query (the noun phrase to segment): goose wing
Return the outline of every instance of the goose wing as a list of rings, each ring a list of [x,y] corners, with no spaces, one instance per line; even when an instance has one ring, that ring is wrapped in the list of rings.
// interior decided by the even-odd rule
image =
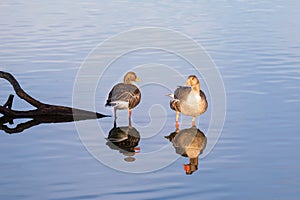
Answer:
[[[208,104],[205,93],[201,90],[200,91],[201,102],[202,110],[201,108],[202,112],[202,113],[206,111],[208,106]]]
[[[174,95],[174,99],[176,99],[180,101],[185,100],[186,100],[191,91],[191,87],[180,86],[175,90]]]
[[[129,84],[119,83],[113,87],[108,96],[108,98],[106,102],[106,106],[114,106],[114,102],[118,101],[122,101],[129,102],[129,108],[132,108],[136,106],[140,102],[141,94],[139,89],[135,85]]]
[[[174,94],[174,98],[170,101],[170,108],[176,111],[181,112],[181,105],[182,101],[185,101],[186,100],[188,96],[191,91],[191,88],[189,87],[180,86],[175,90]]]

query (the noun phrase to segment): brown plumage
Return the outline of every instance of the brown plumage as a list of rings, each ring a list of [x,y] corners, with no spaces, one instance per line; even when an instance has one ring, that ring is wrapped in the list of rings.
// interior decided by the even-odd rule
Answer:
[[[197,128],[195,127],[191,127],[191,128],[179,130],[178,129],[174,132],[172,132],[169,136],[165,136],[173,145],[177,154],[179,154],[185,157],[189,157],[190,163],[184,165],[184,168],[186,172],[186,174],[191,174],[196,171],[198,170],[198,158],[203,152],[205,148],[207,143],[207,139],[203,132]]]
[[[110,106],[115,107],[113,106],[118,106],[122,101],[127,103],[128,101],[128,109],[132,109],[138,105],[141,99],[141,95],[140,91],[137,86],[136,86],[132,84],[119,83],[113,87],[108,96],[105,106]]]
[[[192,124],[194,127],[195,123],[195,117],[196,117],[204,113],[207,109],[208,105],[205,94],[204,93],[200,88],[200,83],[198,79],[195,75],[190,75],[187,80],[186,85],[187,86],[181,86],[176,89],[174,93],[169,95],[172,99],[170,102],[170,108],[176,111],[176,128],[178,128],[178,123],[179,113],[183,113],[183,114],[188,116],[192,116]]]
[[[140,152],[140,147],[138,147],[138,146],[140,139],[140,135],[138,131],[133,127],[124,126],[122,127],[115,127],[110,130],[108,136],[106,145],[108,145],[111,149],[116,150],[117,150],[125,156],[127,156],[123,159],[128,162],[131,162],[135,160],[134,156],[135,154]]]
[[[116,126],[116,112],[117,110],[128,109],[129,115],[129,126],[131,126],[131,117],[132,109],[136,107],[139,103],[141,99],[141,94],[140,90],[136,84],[133,82],[139,82],[140,80],[134,72],[128,72],[124,77],[123,83],[119,83],[115,85],[109,93],[105,106],[110,106],[114,107],[114,126]]]
[[[187,87],[181,86],[175,90],[174,98],[175,99],[170,101],[170,108],[176,111],[181,112],[181,105],[182,101],[187,98],[187,96],[180,95],[182,96],[182,98],[177,94],[180,93],[190,93],[191,91],[191,87]],[[199,105],[200,109],[200,115],[204,113],[207,109],[208,105],[206,98],[206,96],[202,90],[200,90],[200,95],[201,99],[204,99],[204,101],[201,101]],[[177,101],[180,99],[183,100],[181,101]]]

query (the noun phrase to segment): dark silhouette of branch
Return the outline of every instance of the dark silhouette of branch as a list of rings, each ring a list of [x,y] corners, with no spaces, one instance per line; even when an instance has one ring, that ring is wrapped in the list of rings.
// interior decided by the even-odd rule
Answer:
[[[15,126],[17,127],[11,128],[6,125],[3,125],[8,122],[9,122],[14,119],[5,117],[1,117],[0,124],[0,130],[2,130],[9,134],[19,133],[24,131],[24,130],[40,124],[43,123],[37,120],[33,119],[24,123],[21,123],[17,125]]]
[[[37,125],[41,123],[52,123],[76,121],[80,120],[93,119],[105,117],[109,116],[100,113],[83,110],[64,106],[45,104],[35,99],[28,94],[23,90],[18,82],[11,74],[6,72],[0,71],[0,78],[6,79],[13,87],[17,96],[24,100],[36,108],[36,109],[24,111],[13,110],[12,107],[14,95],[10,95],[6,103],[2,106],[0,106],[0,112],[3,116],[0,121],[0,129],[11,133],[15,131],[18,132],[22,131],[27,128]],[[30,118],[34,120],[32,120],[18,125],[13,129],[7,127],[4,123],[12,123],[15,118]]]
[[[10,95],[7,101],[3,106],[4,107],[10,109],[12,108],[13,98],[14,100],[14,95],[10,94]]]
[[[35,99],[26,93],[21,87],[18,82],[11,74],[6,72],[0,71],[0,78],[3,78],[7,80],[13,87],[16,93],[20,98],[24,100],[30,104],[35,107],[39,107],[43,105],[44,104],[40,102]]]
[[[21,133],[22,132],[25,130],[37,125],[45,123],[62,123],[76,121],[78,120],[74,120],[73,117],[64,116],[56,117],[48,117],[50,116],[45,117],[41,116],[42,117],[36,117],[33,119],[29,120],[29,121],[17,124],[16,126],[12,128],[4,124],[10,123],[8,124],[14,124],[13,120],[15,119],[6,116],[2,116],[0,119],[0,130],[2,130],[9,134]]]

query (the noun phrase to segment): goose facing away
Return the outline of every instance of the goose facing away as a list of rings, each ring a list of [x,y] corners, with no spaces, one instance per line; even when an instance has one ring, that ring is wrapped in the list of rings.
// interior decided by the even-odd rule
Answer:
[[[138,147],[138,146],[140,139],[140,134],[135,127],[123,126],[121,127],[113,127],[109,132],[106,145],[108,145],[111,149],[116,150],[117,150],[125,156],[127,157],[123,159],[128,162],[131,162],[135,160],[134,155],[140,152],[140,147]]]
[[[140,82],[140,80],[134,72],[129,72],[125,74],[124,78],[123,83],[119,83],[115,85],[109,93],[105,106],[110,106],[114,108],[114,125],[116,128],[117,110],[129,109],[128,110],[129,120],[129,125],[131,128],[131,121],[132,109],[136,107],[139,103],[141,99],[141,93],[139,87],[133,82]]]
[[[187,80],[185,86],[180,86],[175,90],[174,94],[168,94],[172,99],[170,102],[170,108],[176,111],[176,127],[178,130],[179,126],[178,120],[179,118],[179,114],[181,113],[187,116],[192,116],[192,126],[195,126],[195,117],[196,117],[204,113],[207,109],[208,105],[205,94],[204,93],[200,88],[200,82],[198,78],[194,75],[190,75]]]

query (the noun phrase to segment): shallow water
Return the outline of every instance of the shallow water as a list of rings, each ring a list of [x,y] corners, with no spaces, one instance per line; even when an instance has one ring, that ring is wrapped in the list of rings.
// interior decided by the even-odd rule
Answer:
[[[168,108],[169,100],[165,95],[169,90],[157,84],[142,85],[145,82],[155,79],[155,73],[140,73],[143,98],[141,103],[133,112],[134,127],[140,132],[141,139],[138,145],[142,151],[134,156],[135,162],[124,162],[125,155],[107,146],[105,138],[113,127],[112,118],[85,121],[78,124],[86,126],[87,138],[100,147],[103,158],[126,167],[141,167],[157,166],[173,156],[176,160],[167,166],[148,173],[127,173],[111,168],[94,158],[87,150],[83,144],[74,123],[42,124],[25,130],[21,133],[10,135],[0,131],[0,199],[151,199],[298,199],[300,194],[300,180],[298,152],[300,140],[299,131],[300,92],[299,83],[300,46],[298,1],[270,1],[251,2],[241,1],[195,2],[177,3],[166,1],[158,3],[109,2],[51,1],[44,2],[36,1],[19,2],[15,1],[1,1],[0,6],[0,70],[12,73],[20,83],[24,90],[34,97],[47,103],[72,106],[73,87],[80,67],[91,51],[100,43],[117,34],[134,28],[151,27],[162,27],[183,33],[202,45],[215,63],[222,76],[226,92],[226,118],[222,134],[214,148],[204,157],[200,156],[198,170],[191,175],[186,175],[182,165],[189,162],[188,157],[178,157],[170,142],[163,137],[175,131],[174,122],[175,114]],[[107,114],[112,114],[111,109],[104,107],[106,97],[113,84],[123,78],[118,75],[137,66],[151,67],[172,66],[184,77],[195,72],[185,60],[173,54],[161,50],[143,49],[122,56],[113,63],[97,87],[94,110]],[[213,140],[212,136],[207,134],[213,108],[210,104],[208,111],[197,119],[198,128],[206,135],[208,143]],[[5,80],[1,80],[0,100],[2,105],[13,90]],[[142,164],[147,152],[154,152],[164,146],[169,149],[153,156],[149,163]],[[16,97],[12,108],[23,110],[32,108]],[[126,111],[120,111],[119,126],[127,125]],[[190,117],[182,117],[182,128],[190,128]],[[209,92],[204,77],[199,77],[203,87],[211,103]],[[96,121],[105,135],[88,125]],[[7,126],[12,127],[27,120],[14,120],[15,124]],[[80,95],[84,97],[87,91],[81,91]],[[179,78],[178,85],[184,84]]]

